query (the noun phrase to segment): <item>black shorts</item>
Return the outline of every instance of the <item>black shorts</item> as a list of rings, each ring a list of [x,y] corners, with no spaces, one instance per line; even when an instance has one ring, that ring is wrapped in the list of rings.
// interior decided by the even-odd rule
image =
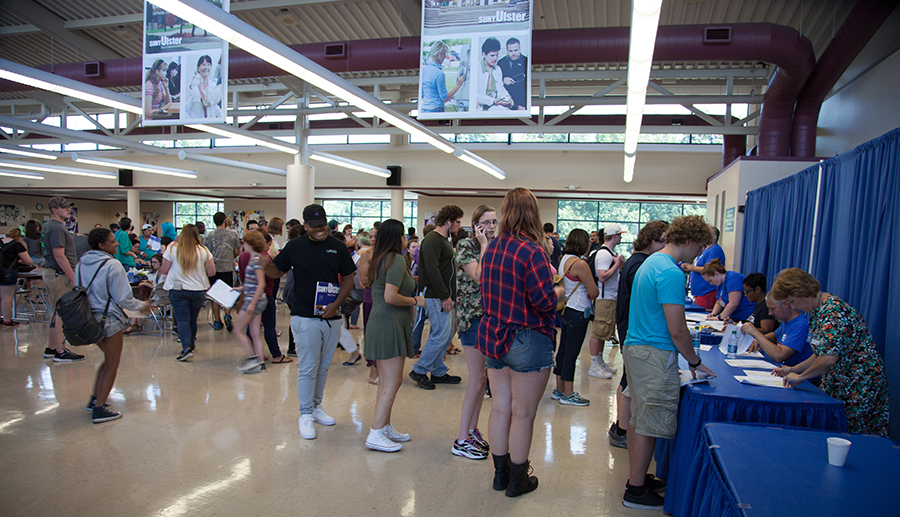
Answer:
[[[210,285],[214,284],[217,280],[221,280],[230,287],[234,287],[234,272],[218,272],[213,276],[209,277]]]

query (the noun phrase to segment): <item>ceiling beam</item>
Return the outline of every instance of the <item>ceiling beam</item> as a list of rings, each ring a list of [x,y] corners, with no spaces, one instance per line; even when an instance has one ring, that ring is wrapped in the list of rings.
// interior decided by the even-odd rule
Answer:
[[[421,21],[422,18],[421,1],[411,0],[395,0],[396,5],[402,20],[411,34],[415,36],[420,35]]]
[[[28,21],[33,25],[59,39],[75,49],[96,60],[117,59],[123,57],[108,47],[89,37],[70,31],[64,27],[64,20],[55,13],[34,1],[18,1],[14,2],[5,2],[5,8],[9,9]]]

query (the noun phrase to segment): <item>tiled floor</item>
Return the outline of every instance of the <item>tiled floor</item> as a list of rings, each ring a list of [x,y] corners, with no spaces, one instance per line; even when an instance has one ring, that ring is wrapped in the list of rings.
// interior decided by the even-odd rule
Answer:
[[[338,349],[329,375],[324,406],[337,420],[336,427],[317,426],[317,440],[302,440],[297,427],[296,364],[268,364],[265,375],[242,375],[234,370],[244,357],[232,336],[202,324],[194,359],[185,364],[174,361],[181,346],[172,337],[126,336],[124,355],[110,402],[125,418],[94,426],[85,408],[102,354],[96,346],[76,349],[88,357],[80,363],[64,364],[41,358],[47,339],[47,325],[39,323],[0,330],[0,448],[2,455],[0,513],[7,516],[148,515],[285,516],[289,515],[582,516],[651,514],[622,507],[621,499],[627,474],[627,451],[609,447],[606,434],[611,421],[616,381],[587,377],[588,355],[586,342],[576,374],[576,389],[592,401],[588,408],[561,406],[546,397],[538,410],[531,461],[541,486],[533,493],[513,499],[491,489],[492,464],[451,456],[466,379],[464,356],[447,356],[450,372],[464,376],[462,385],[439,385],[435,391],[420,391],[407,376],[395,402],[394,426],[414,437],[399,453],[389,454],[365,450],[364,442],[372,417],[375,393],[363,361],[349,368],[341,365],[348,355]],[[286,351],[288,315],[280,308],[281,348]],[[486,431],[490,399],[483,404],[481,429]],[[615,366],[621,363],[617,349],[612,355]]]

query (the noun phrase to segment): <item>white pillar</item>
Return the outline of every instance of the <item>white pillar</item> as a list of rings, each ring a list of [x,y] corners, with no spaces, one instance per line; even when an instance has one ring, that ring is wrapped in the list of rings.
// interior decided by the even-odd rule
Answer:
[[[404,194],[406,192],[402,189],[393,189],[391,192],[391,218],[404,222],[403,221]]]
[[[304,207],[314,202],[314,195],[315,175],[313,166],[301,164],[301,157],[298,153],[295,157],[294,163],[287,166],[286,187],[286,205],[285,218],[288,220],[295,218],[302,221],[302,212]]]
[[[127,204],[126,211],[128,216],[132,221],[137,233],[140,234],[140,229],[143,224],[142,215],[140,205],[140,190],[136,189],[127,189]]]

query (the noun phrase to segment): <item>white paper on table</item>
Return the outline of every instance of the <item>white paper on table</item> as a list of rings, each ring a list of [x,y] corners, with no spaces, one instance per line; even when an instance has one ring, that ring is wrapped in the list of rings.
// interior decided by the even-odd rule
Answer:
[[[218,279],[206,293],[208,297],[223,307],[230,308],[234,306],[240,296],[240,292],[234,290],[220,279]]]
[[[744,384],[748,384],[757,386],[781,388],[785,388],[783,378],[766,378],[760,377],[738,376],[733,376],[737,381]]]
[[[766,361],[754,359],[726,359],[725,361],[729,366],[737,368],[762,369],[766,369],[770,370],[777,367],[773,364]]]
[[[737,325],[727,325],[724,330],[724,335],[722,341],[719,346],[720,350],[723,354],[727,354],[727,348],[728,342],[733,332],[737,332],[738,342],[737,354],[739,355],[747,352],[754,339],[750,334],[744,334],[741,330],[741,326]]]
[[[744,375],[748,377],[774,378],[773,377],[770,371],[758,370],[748,370],[744,369]]]
[[[680,382],[681,386],[699,383],[708,382],[716,377],[710,375],[705,372],[701,371],[696,372],[698,378],[694,379],[690,370],[680,370]]]
[[[765,359],[764,355],[758,351],[754,352],[745,352],[737,355],[741,358],[752,358]]]
[[[704,313],[692,312],[685,312],[685,319],[690,322],[690,321],[697,322],[706,321],[707,317],[707,313],[703,312]]]
[[[701,344],[700,346],[700,350],[704,352],[708,352],[709,351],[713,348],[713,345],[707,345]]]

